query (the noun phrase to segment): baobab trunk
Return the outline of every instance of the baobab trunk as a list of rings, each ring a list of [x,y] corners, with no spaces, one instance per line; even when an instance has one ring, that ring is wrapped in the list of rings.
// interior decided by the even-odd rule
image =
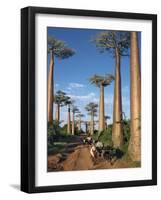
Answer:
[[[141,78],[140,71],[139,54],[137,38],[137,32],[131,32],[131,48],[130,67],[130,76],[131,80],[130,93],[130,102],[131,120],[130,127],[131,135],[129,145],[128,151],[129,149],[129,154],[133,161],[140,161],[141,159],[141,126],[140,128],[141,122]]]
[[[55,119],[58,123],[59,125],[60,117],[60,106],[61,105],[57,104],[56,113]]]
[[[74,112],[72,112],[72,135],[74,135],[75,127],[74,116]]]
[[[50,50],[50,62],[49,66],[48,81],[48,105],[47,103],[48,107],[48,123],[52,124],[53,122],[53,92],[54,94],[53,87],[53,75],[54,61],[53,50]]]
[[[114,97],[113,114],[113,124],[112,135],[112,139],[114,147],[121,147],[123,143],[123,137],[122,120],[122,104],[121,87],[121,82],[120,65],[120,57],[119,50],[117,47],[115,50],[115,58],[116,62],[115,73],[115,80]]]
[[[80,132],[81,128],[81,119],[79,119],[78,124],[78,129]]]
[[[100,88],[100,101],[99,116],[99,132],[103,131],[105,128],[105,121],[104,116],[105,118],[104,113],[104,87],[101,83]]]
[[[70,112],[70,105],[68,108],[68,118],[67,129],[67,133],[71,133],[71,125]]]
[[[91,127],[90,121],[88,121],[87,124],[87,131],[88,135],[91,131],[89,130],[91,130],[90,126]]]
[[[91,116],[90,129],[90,135],[93,135],[94,131],[94,116],[92,114]]]

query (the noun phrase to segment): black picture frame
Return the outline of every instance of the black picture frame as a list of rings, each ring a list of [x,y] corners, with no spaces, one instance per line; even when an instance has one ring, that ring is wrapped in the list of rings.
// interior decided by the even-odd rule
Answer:
[[[28,7],[21,9],[21,190],[28,193],[47,192],[53,192],[73,190],[97,189],[104,188],[110,188],[125,187],[138,186],[157,185],[157,15],[151,14],[126,13],[120,12],[109,12],[105,11],[85,10],[67,9],[55,8],[32,7]],[[148,180],[129,181],[98,183],[81,184],[71,185],[52,186],[48,186],[36,187],[35,184],[35,15],[39,13],[42,14],[54,14],[67,15],[80,16],[103,17],[118,18],[127,19],[150,20],[152,21],[152,179]]]

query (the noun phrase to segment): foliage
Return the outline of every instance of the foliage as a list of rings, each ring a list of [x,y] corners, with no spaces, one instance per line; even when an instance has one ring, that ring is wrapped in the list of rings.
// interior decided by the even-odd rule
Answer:
[[[47,41],[48,39],[48,54],[51,50],[55,56],[61,59],[64,59],[74,55],[75,53],[76,52],[72,49],[66,46],[68,45],[64,42],[64,41],[56,39],[56,38],[52,36],[48,36]]]
[[[97,116],[97,112],[98,104],[97,104],[93,102],[89,102],[91,103],[87,104],[85,108],[89,115]]]
[[[129,141],[130,137],[130,120],[123,120],[123,127],[124,137],[124,141],[125,143]]]
[[[75,116],[80,120],[81,120],[81,118],[85,116],[84,114],[79,113]]]
[[[72,103],[71,97],[67,96],[66,96],[64,100],[64,105],[66,105],[70,106]]]
[[[56,104],[60,104],[58,105],[63,106],[66,101],[66,95],[65,97],[66,93],[60,90],[58,90],[55,95],[54,98],[55,105]]]
[[[74,105],[72,105],[72,112],[75,113],[79,113],[80,112],[78,108]]]
[[[98,140],[102,142],[106,147],[106,145],[111,146],[113,146],[112,139],[112,128],[113,124],[109,124],[107,129],[99,133],[98,131],[95,131],[93,136],[92,136],[94,140]],[[128,148],[129,141],[130,137],[130,120],[123,120],[123,126],[124,140],[124,144],[121,149],[124,153],[127,152]]]
[[[100,52],[103,53],[103,52],[108,51],[115,55],[115,49],[117,48],[119,50],[119,54],[122,56],[127,56],[129,54],[130,40],[130,32],[118,31],[104,31],[97,34],[93,41]]]
[[[96,86],[100,87],[101,85],[105,87],[106,86],[110,85],[113,80],[114,80],[114,76],[110,74],[106,74],[105,76],[95,75],[97,74],[94,75],[89,79],[91,84],[95,84]]]

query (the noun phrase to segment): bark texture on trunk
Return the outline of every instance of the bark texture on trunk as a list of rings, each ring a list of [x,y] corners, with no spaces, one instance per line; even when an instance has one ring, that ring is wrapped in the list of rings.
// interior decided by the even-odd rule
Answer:
[[[103,131],[105,128],[105,120],[104,116],[105,118],[104,113],[104,87],[101,83],[100,88],[100,101],[99,116],[99,132]]]
[[[74,135],[75,129],[75,125],[74,116],[74,112],[72,112],[72,135]]]
[[[78,124],[78,129],[80,132],[81,128],[81,119],[79,119]]]
[[[54,93],[53,84],[53,75],[54,61],[53,50],[50,50],[50,62],[49,66],[48,81],[48,90],[47,88],[48,94],[47,93],[48,97],[48,104],[47,102],[48,109],[47,107],[48,111],[48,121],[51,125],[53,122],[53,97]]]
[[[58,103],[56,106],[56,114],[55,119],[59,124],[60,118],[60,105]]]
[[[68,108],[68,118],[67,129],[67,133],[71,133],[71,125],[70,112],[70,105]]]
[[[90,128],[90,135],[93,135],[94,133],[94,117],[92,113],[91,117]]]
[[[140,71],[139,54],[137,38],[137,32],[131,32],[131,44],[130,71],[131,84],[130,89],[130,99],[131,123],[131,128],[130,126],[131,135],[129,145],[129,149],[128,147],[130,157],[135,161],[140,161],[141,159],[141,114],[141,76]]]
[[[114,147],[121,147],[123,143],[123,137],[122,120],[122,104],[121,87],[121,81],[120,64],[120,57],[119,50],[120,49],[116,48],[115,53],[116,64],[115,73],[115,81],[114,96],[113,113],[113,124],[112,135],[112,139]]]

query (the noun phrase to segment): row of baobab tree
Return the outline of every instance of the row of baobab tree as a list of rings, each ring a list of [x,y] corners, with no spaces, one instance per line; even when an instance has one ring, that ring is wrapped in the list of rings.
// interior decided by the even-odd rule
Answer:
[[[96,75],[90,78],[91,83],[94,84],[100,88],[99,118],[99,129],[100,131],[104,130],[105,126],[104,101],[104,87],[109,85],[114,80],[114,91],[113,114],[113,118],[112,139],[114,147],[121,147],[123,144],[123,136],[122,113],[122,105],[121,82],[121,58],[124,56],[129,56],[130,51],[130,113],[130,121],[131,119],[130,128],[130,138],[128,150],[129,154],[134,161],[141,161],[141,131],[140,127],[141,117],[141,82],[140,65],[139,56],[138,39],[137,32],[110,31],[104,31],[97,34],[93,41],[100,53],[106,52],[111,53],[115,60],[115,75],[108,74],[104,76]],[[57,57],[63,59],[67,58],[74,55],[75,51],[67,47],[63,41],[58,40],[53,37],[48,37],[48,51],[50,54],[50,58],[48,78],[48,120],[49,124],[53,124],[53,100],[56,102],[53,98],[54,91],[54,79],[53,75],[54,67],[54,58]],[[86,106],[86,109],[91,116],[93,118],[95,113],[96,106],[92,102]],[[72,113],[77,113],[77,107],[73,108],[74,112]],[[72,122],[72,133],[74,126]],[[71,103],[67,101],[67,106]],[[93,111],[89,108],[93,106]],[[55,119],[59,118],[58,115]],[[57,109],[61,109],[58,106]],[[72,118],[74,118],[74,114],[73,114]],[[68,127],[68,131],[71,129]],[[70,120],[70,117],[67,118]],[[70,109],[68,106],[68,110]],[[57,116],[59,112],[58,110]],[[91,121],[95,121],[93,119]]]
[[[71,99],[71,97],[66,95],[66,93],[60,90],[58,90],[55,94],[54,98],[54,102],[56,106],[55,119],[58,125],[63,121],[60,121],[61,107],[66,106],[67,106],[67,133],[70,134],[70,132],[73,136],[75,133],[75,127],[77,127],[78,131],[81,131],[81,124],[83,123],[85,126],[85,131],[86,135],[87,133],[92,136],[94,133],[95,128],[94,127],[95,124],[99,124],[99,132],[103,131],[103,130],[107,129],[107,119],[111,118],[110,117],[104,115],[104,108],[101,113],[100,111],[99,114],[99,119],[98,121],[94,120],[94,117],[97,116],[98,108],[98,104],[94,102],[92,102],[88,103],[85,107],[85,109],[87,112],[87,114],[91,116],[91,119],[89,121],[85,120],[82,120],[82,119],[85,115],[81,113],[77,106],[75,105],[75,101]],[[103,104],[104,104],[104,99],[102,100]],[[71,117],[71,112],[72,114],[72,120]],[[101,103],[100,106],[101,107],[102,107]],[[103,116],[104,118],[104,119],[102,118]]]

